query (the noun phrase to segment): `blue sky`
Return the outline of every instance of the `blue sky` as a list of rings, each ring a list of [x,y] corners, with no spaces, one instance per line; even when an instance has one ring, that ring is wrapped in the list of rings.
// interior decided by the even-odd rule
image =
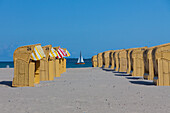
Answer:
[[[170,42],[170,0],[49,0],[4,0],[0,0],[0,61],[13,60],[13,53],[16,48],[20,46],[39,43],[43,45],[53,44],[51,45],[56,46],[60,46],[66,48],[70,51],[72,55],[71,57],[78,57],[81,49],[84,58],[89,58],[94,55],[100,52],[113,49],[131,48],[135,47],[150,46],[158,45]]]

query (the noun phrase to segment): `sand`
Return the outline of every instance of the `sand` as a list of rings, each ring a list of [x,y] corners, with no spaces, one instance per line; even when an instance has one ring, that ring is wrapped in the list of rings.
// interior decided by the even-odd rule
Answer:
[[[111,70],[107,69],[103,70],[100,68],[76,68],[72,69],[70,67],[60,78],[56,78],[54,81],[48,81],[42,82],[34,87],[29,87],[15,88],[11,87],[13,76],[13,69],[0,69],[0,113],[170,113],[170,87],[166,86],[154,86],[151,81],[146,81],[139,77],[133,77],[126,75],[122,73],[116,73]]]

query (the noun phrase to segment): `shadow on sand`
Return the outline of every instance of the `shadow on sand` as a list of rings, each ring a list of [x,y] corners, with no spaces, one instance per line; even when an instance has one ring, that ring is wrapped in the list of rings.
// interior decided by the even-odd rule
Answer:
[[[153,82],[149,81],[128,81],[133,84],[144,85],[155,85]]]
[[[132,77],[125,77],[128,79],[133,79],[136,80],[144,78],[142,77],[134,77],[130,76]]]
[[[11,87],[12,87],[12,81],[0,81],[0,86],[5,85]]]
[[[113,73],[115,73],[126,74],[126,72],[125,72],[113,71]]]
[[[102,70],[107,71],[114,71],[114,69],[108,69],[102,68]]]
[[[115,73],[115,76],[132,76],[129,74],[127,74],[123,72],[112,72]]]

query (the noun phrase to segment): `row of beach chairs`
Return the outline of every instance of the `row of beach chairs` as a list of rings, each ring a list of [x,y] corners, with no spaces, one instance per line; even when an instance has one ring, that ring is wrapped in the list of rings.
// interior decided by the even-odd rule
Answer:
[[[111,50],[100,53],[92,57],[92,61],[93,67],[97,67],[110,68],[116,70],[114,71],[123,72],[127,72],[125,73],[130,74],[133,76],[138,76],[142,77],[147,80],[151,80],[158,86],[170,86],[170,43],[168,43],[166,44],[160,45],[152,47],[147,47],[135,48],[116,50]]]
[[[59,52],[66,52],[64,53],[67,57],[68,56],[70,55],[67,50],[68,49],[57,47],[52,47],[52,45],[42,46],[40,45],[42,44],[37,44],[33,45],[23,46],[16,49],[13,56],[14,66],[14,76],[12,84],[13,87],[26,87],[26,86],[30,87],[34,87],[35,84],[39,84],[41,80],[42,81],[50,81],[54,80],[54,77],[60,77],[61,74],[65,72],[66,72],[66,60],[60,53],[56,52],[60,49],[63,50]],[[61,55],[62,56],[57,56],[57,55]]]

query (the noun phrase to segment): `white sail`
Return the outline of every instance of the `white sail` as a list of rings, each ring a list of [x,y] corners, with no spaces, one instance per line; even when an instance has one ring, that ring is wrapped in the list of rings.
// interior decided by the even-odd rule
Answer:
[[[80,59],[79,57],[77,63],[80,63]]]
[[[81,51],[80,53],[80,57],[78,59],[77,63],[84,63],[83,57],[81,55]]]
[[[81,63],[84,63],[83,57],[81,55]]]

